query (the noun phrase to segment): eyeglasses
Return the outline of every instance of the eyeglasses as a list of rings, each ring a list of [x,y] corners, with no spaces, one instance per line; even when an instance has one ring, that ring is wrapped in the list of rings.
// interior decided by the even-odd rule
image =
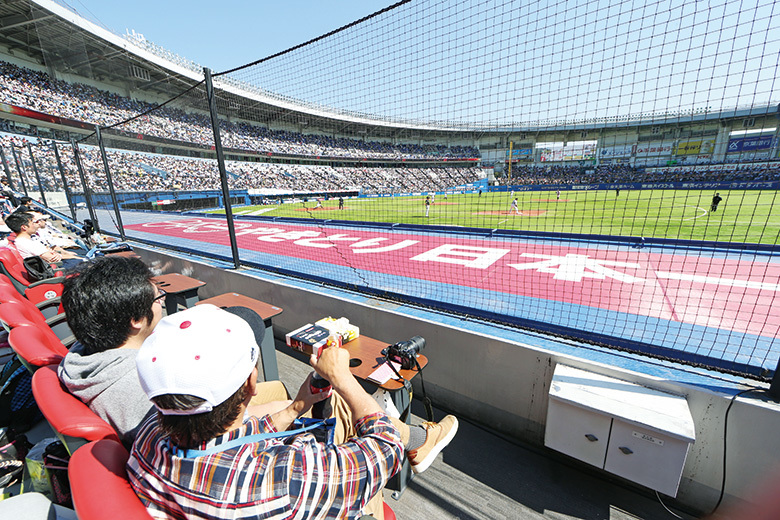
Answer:
[[[166,291],[162,289],[158,289],[159,293],[153,300],[153,302],[160,302],[162,305],[162,300],[166,297],[167,293]]]

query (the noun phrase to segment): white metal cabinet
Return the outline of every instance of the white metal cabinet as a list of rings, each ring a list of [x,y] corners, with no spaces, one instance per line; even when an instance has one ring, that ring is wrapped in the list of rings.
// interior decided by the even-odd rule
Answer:
[[[651,389],[632,383],[562,365],[557,365],[551,386],[545,437],[546,446],[668,495],[675,497],[689,446],[695,439],[693,422],[685,398]]]
[[[612,419],[605,415],[597,414],[562,401],[549,407],[546,427],[545,440],[546,445],[566,454],[598,467],[603,467],[605,460]]]

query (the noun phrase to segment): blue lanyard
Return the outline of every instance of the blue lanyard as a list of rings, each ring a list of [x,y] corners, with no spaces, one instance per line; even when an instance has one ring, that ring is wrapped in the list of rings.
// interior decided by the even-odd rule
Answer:
[[[246,444],[253,443],[269,439],[280,438],[297,435],[317,428],[326,425],[326,421],[322,420],[298,429],[289,431],[260,433],[237,438],[203,450],[198,450],[192,449],[184,450],[175,446],[168,440],[169,446],[174,455],[183,458],[193,458],[207,456],[231,449]]]

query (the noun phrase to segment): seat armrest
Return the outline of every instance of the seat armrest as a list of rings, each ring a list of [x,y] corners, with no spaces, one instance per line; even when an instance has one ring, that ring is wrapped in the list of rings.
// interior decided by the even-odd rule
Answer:
[[[71,330],[64,313],[61,313],[46,319],[46,323],[65,346],[69,348],[75,341],[75,338]]]
[[[35,305],[47,319],[56,316],[62,312],[61,305],[61,296],[56,296],[56,297],[48,299],[43,300],[39,302],[34,302]]]
[[[147,520],[151,517],[129,483],[125,466],[129,455],[122,445],[115,441],[101,440],[84,445],[74,453],[69,463],[68,474],[73,497],[74,508],[80,520],[90,520],[112,518],[120,518],[132,520]]]
[[[64,277],[57,277],[32,283],[24,289],[24,296],[30,301],[35,303],[61,296],[62,294]]]
[[[50,278],[30,283],[28,287],[35,287],[39,285],[45,284],[49,284],[60,283],[64,282],[65,276],[57,276]]]

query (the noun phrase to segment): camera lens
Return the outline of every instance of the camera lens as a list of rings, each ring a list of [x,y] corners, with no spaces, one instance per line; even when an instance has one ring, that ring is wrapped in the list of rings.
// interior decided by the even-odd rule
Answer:
[[[406,347],[410,352],[414,352],[415,354],[419,354],[421,350],[425,347],[426,341],[423,337],[419,336],[414,336],[407,341]]]

